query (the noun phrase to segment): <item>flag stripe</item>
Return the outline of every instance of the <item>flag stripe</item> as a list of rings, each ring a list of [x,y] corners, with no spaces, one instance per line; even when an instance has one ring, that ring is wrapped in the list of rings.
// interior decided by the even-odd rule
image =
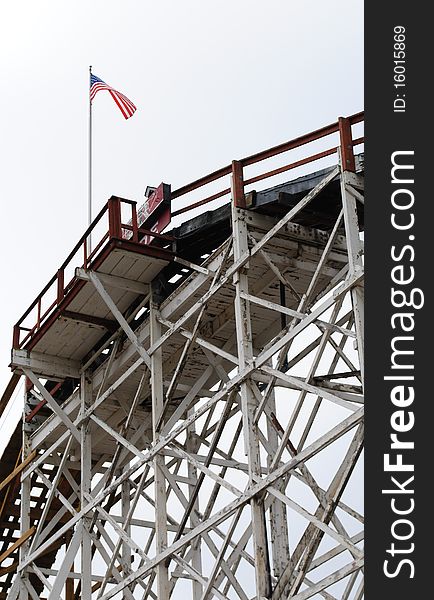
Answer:
[[[118,95],[116,95],[111,89],[109,92],[112,97],[126,119],[130,116],[132,115],[130,114],[129,114],[128,110],[124,105]]]
[[[124,95],[118,92],[116,95],[122,102],[125,106],[134,111],[136,108],[132,102]]]
[[[108,91],[119,108],[126,120],[133,115],[136,110],[136,106],[123,94],[117,91],[95,75],[91,74],[90,81],[90,101],[91,103],[99,91]]]
[[[122,99],[126,104],[128,106],[133,110],[136,110],[136,108],[134,104],[124,95],[120,93],[118,93],[119,97],[123,98]]]

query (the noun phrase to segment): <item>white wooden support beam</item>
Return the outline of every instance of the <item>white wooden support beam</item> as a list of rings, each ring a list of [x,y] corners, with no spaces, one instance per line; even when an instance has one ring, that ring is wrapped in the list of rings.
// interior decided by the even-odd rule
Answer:
[[[269,242],[286,224],[293,220],[294,216],[297,214],[315,198],[339,173],[339,167],[336,167],[322,180],[301,200],[273,227],[264,235],[260,242],[259,242],[251,249],[251,257],[255,254]]]
[[[269,347],[258,355],[255,362],[257,366],[260,366],[268,361],[292,339],[308,326],[313,323],[328,309],[335,303],[338,298],[346,293],[350,289],[356,285],[363,278],[363,274],[359,273],[347,279],[335,292],[332,297],[328,298],[292,329],[282,337]]]
[[[54,584],[47,600],[58,600],[63,589],[66,580],[69,574],[71,565],[78,550],[82,539],[82,524],[80,523],[77,527],[68,546],[68,548],[58,571]],[[82,568],[86,571],[87,566],[83,564]],[[82,588],[82,594],[84,594],[83,587]],[[88,598],[91,598],[89,594]]]
[[[363,443],[363,425],[360,425],[356,431],[344,458],[326,492],[325,496],[326,504],[318,507],[315,516],[320,519],[323,523],[327,523],[331,520],[336,502],[341,495],[361,451]],[[314,525],[310,524],[305,531],[293,553],[293,563],[298,567],[291,573],[288,572],[290,593],[295,595],[299,589],[323,536],[321,529],[315,529]],[[348,548],[353,558],[360,558],[361,552],[358,548],[354,549]],[[349,535],[345,533],[345,537],[349,540]],[[282,584],[280,589],[284,589],[284,584]]]
[[[96,509],[100,514],[102,519],[103,519],[109,523],[117,533],[122,541],[122,545],[126,544],[127,548],[131,551],[135,552],[143,559],[147,562],[148,557],[138,544],[131,539],[122,525],[118,524],[116,520],[104,509],[100,506],[97,506]],[[112,546],[111,550],[113,551],[115,547],[112,542]]]
[[[39,540],[39,537],[46,520],[48,512],[55,494],[54,494],[63,473],[64,468],[67,460],[68,460],[72,444],[73,437],[72,434],[70,436],[61,460],[56,474],[52,483],[52,489],[50,490],[45,502],[41,517],[38,522],[37,528],[30,547],[30,553],[35,548],[36,544]]]
[[[206,583],[202,596],[200,600],[208,600],[210,594],[223,559],[225,553],[229,544],[231,537],[234,532],[237,525],[243,509],[244,508],[240,508],[235,514],[232,518],[232,520],[229,526],[225,537],[222,544],[219,552],[216,558],[210,574]]]
[[[200,589],[201,587],[206,584],[206,580],[198,573],[196,569],[185,560],[178,555],[174,555],[173,558],[175,561],[179,563],[180,567],[190,574],[190,578],[194,581],[192,582],[200,585]],[[227,600],[227,597],[222,594],[219,590],[213,587],[212,592],[213,596],[214,596],[220,600]]]
[[[326,552],[313,561],[312,562],[309,567],[308,572],[312,571],[324,564],[334,557],[339,555],[346,551],[344,547],[339,545]],[[348,539],[355,545],[363,541],[364,537],[364,531],[361,531]]]
[[[217,482],[221,487],[227,489],[231,493],[237,497],[241,496],[243,492],[226,480],[215,473],[210,469],[205,466],[200,462],[179,447],[174,444],[172,447],[177,455],[183,458],[210,478]]]
[[[302,451],[287,463],[276,469],[260,482],[254,485],[241,496],[235,500],[191,531],[164,551],[134,572],[121,583],[113,588],[104,595],[101,600],[109,600],[138,578],[146,576],[155,566],[169,557],[171,553],[176,552],[197,536],[224,521],[242,505],[247,503],[288,472],[296,468],[301,462],[305,462],[360,423],[363,418],[364,412],[362,407],[361,409],[343,421]],[[91,510],[93,502],[83,510]]]
[[[91,531],[90,534],[94,545],[107,565],[110,563],[110,556],[107,551],[100,538],[97,534]],[[97,521],[97,528],[99,534],[103,539],[110,551],[113,552],[113,543],[106,531],[99,521]],[[114,578],[119,583],[121,582],[123,577],[119,568],[112,566],[109,569],[109,574],[110,578]],[[123,594],[127,600],[134,600],[133,595],[129,589],[125,588],[124,587]],[[99,593],[98,598],[101,597]]]
[[[100,492],[96,498],[81,510],[78,516],[72,519],[41,546],[36,553],[28,557],[24,564],[30,561],[50,545],[69,528],[84,514],[91,510],[116,488],[137,469],[141,466],[142,462],[138,461],[135,466],[127,470],[123,474],[116,482]],[[338,427],[331,430],[327,435],[305,450],[303,450],[297,458],[307,460],[307,456],[312,452],[316,453],[335,439],[359,422],[363,415],[363,411],[357,411],[353,416],[341,423]],[[174,429],[170,436],[155,445],[153,449],[146,453],[148,461],[159,452],[163,446],[173,439],[214,404],[218,399],[227,395],[228,389],[216,393],[214,398],[198,410],[182,424]],[[258,484],[260,488],[255,486],[239,500],[247,502],[273,481],[275,477],[280,477],[288,470],[295,467],[298,460],[294,459],[270,475],[270,479],[264,479],[264,483]],[[243,380],[244,374],[234,378],[232,385],[237,386]],[[168,556],[164,550],[160,555],[160,560],[153,564],[157,564]],[[189,534],[181,540],[180,547],[189,540]],[[227,513],[219,513],[217,520],[224,519]],[[195,535],[200,535],[201,527],[195,529]],[[237,501],[234,502],[233,506],[238,506]],[[142,573],[141,568],[136,573]]]
[[[188,428],[185,445],[187,453],[198,453],[201,444],[199,436],[196,433],[196,423],[194,423]],[[192,544],[191,549],[192,556],[191,561],[192,566],[198,573],[202,574],[202,561],[201,538],[197,538]],[[197,472],[197,467],[188,461],[187,470],[189,480],[188,487],[188,493],[189,501],[192,502],[195,489],[198,481]],[[192,510],[190,514],[190,524],[191,528],[195,528],[200,522],[200,510],[199,497],[194,498]],[[192,582],[192,600],[200,600],[202,593],[203,587],[199,581],[196,580]]]
[[[192,270],[203,274],[207,276],[208,277],[212,276],[214,273],[208,269],[196,264],[186,260],[178,256],[174,257],[174,262],[182,265]]]
[[[349,600],[350,596],[351,593],[353,589],[359,574],[359,571],[354,571],[350,576],[348,579],[347,583],[343,592],[341,600]]]
[[[271,503],[269,511],[270,539],[272,551],[272,556],[273,574],[278,580],[290,558],[288,526],[286,505],[275,497]],[[274,455],[277,451],[279,446],[279,438],[275,427],[271,422],[270,418],[266,418],[266,423],[267,439],[270,446],[271,452],[267,457],[267,463],[268,471],[270,472]],[[276,415],[276,397],[274,388],[270,394],[266,408]],[[277,482],[276,485],[280,491],[285,492],[285,481],[282,477],[282,482]],[[252,381],[252,389],[254,393],[258,389],[255,383]]]
[[[361,191],[358,190],[348,183],[347,183],[345,187],[346,191],[356,198],[360,203],[364,205],[364,195],[359,192]]]
[[[318,283],[319,278],[324,271],[326,263],[332,253],[332,249],[338,236],[339,227],[340,227],[343,215],[343,209],[341,209],[333,227],[316,268],[313,276],[303,297],[303,308],[311,299],[314,291]]]
[[[292,595],[292,600],[307,600],[323,590],[363,567],[364,559],[360,558],[340,569],[331,575],[324,578],[307,589],[293,596]]]
[[[226,578],[227,582],[224,590],[223,591],[224,597],[227,598],[230,587],[232,587],[240,600],[249,600],[242,587],[242,583],[239,578],[236,577],[236,568],[230,569],[230,562],[226,559],[220,561],[221,569],[216,574],[214,587],[218,587],[221,583],[216,583],[221,579]],[[217,559],[219,551],[208,533],[204,531],[203,538],[212,554]],[[238,554],[244,558],[254,567],[254,560],[245,552],[241,552]],[[215,528],[215,531],[224,542],[227,536]],[[235,545],[230,536],[227,543],[232,547]]]
[[[189,340],[193,340],[198,345],[208,350],[224,359],[229,361],[238,366],[238,358],[230,353],[211,343],[199,336],[182,327],[179,331],[181,334]],[[161,322],[168,327],[173,327],[174,325],[172,322],[164,319],[160,319]]]
[[[130,453],[142,459],[144,458],[144,453],[138,450],[134,444],[130,443],[127,439],[117,432],[105,422],[101,419],[100,419],[95,415],[91,415],[90,419],[96,423],[100,427],[109,435],[119,443],[123,445]]]
[[[251,499],[252,525],[255,567],[256,591],[258,598],[264,597],[269,598],[271,594],[270,561],[268,550],[267,533],[263,501],[257,496]],[[241,294],[249,294],[248,276],[242,269],[234,274],[233,281],[236,291],[234,305],[236,328],[236,336],[239,365],[239,371],[253,363],[253,355],[252,334],[249,302]],[[254,415],[257,408],[257,401],[246,379],[240,386],[241,409],[243,420],[243,432],[245,444],[245,452],[248,458],[250,483],[254,482],[256,476],[261,476],[261,467],[257,426],[254,420]],[[247,225],[244,218],[245,211],[236,208],[232,201],[232,222],[234,257],[235,262],[249,251]]]
[[[129,292],[133,292],[137,294],[141,294],[145,295],[149,293],[150,286],[148,284],[136,281],[126,278],[93,271],[92,272],[96,274],[100,281],[107,286]],[[92,281],[90,274],[91,271],[88,271],[82,268],[77,268],[75,271],[75,276],[79,279],[86,281]]]
[[[168,542],[167,521],[167,505],[166,482],[163,469],[164,457],[160,454],[155,454],[154,459],[155,501],[155,517],[156,525],[155,529],[156,549],[157,553],[163,552],[167,547]],[[153,440],[158,443],[160,436],[161,420],[164,407],[163,372],[162,355],[162,348],[160,347],[153,352],[150,360],[151,378]],[[157,595],[159,600],[169,600],[169,589],[168,566],[165,562],[161,562],[156,566],[157,586]],[[161,336],[161,325],[159,321],[159,311],[155,298],[151,295],[150,308],[150,340],[152,346]]]
[[[266,489],[268,485],[272,484],[287,473],[319,452],[348,431],[359,424],[363,418],[363,409],[360,409],[302,451],[290,461],[278,468],[260,482],[252,487],[241,496],[187,534],[183,538],[161,553],[147,564],[137,570],[103,596],[104,600],[112,597],[129,585],[139,577],[146,576],[156,565],[165,560],[172,552],[176,552],[181,548],[203,532],[225,520],[236,511],[238,507],[248,502]],[[79,520],[84,515],[88,513],[117,487],[125,479],[131,475],[131,469],[125,472],[116,482],[102,491],[74,517],[39,547],[37,551],[27,557],[21,565],[20,570],[24,568],[49,547]],[[151,455],[155,450],[150,452]]]
[[[279,312],[296,318],[300,320],[306,318],[308,314],[288,308],[250,294],[243,293],[242,297],[257,305],[267,308],[275,312]],[[316,323],[326,329],[344,334],[345,335],[355,338],[356,334],[352,331],[343,327],[318,319]]]
[[[348,539],[339,534],[333,529],[324,523],[314,515],[305,510],[304,508],[272,486],[268,486],[268,491],[280,501],[285,503],[296,512],[300,514],[323,532],[327,534],[357,557],[359,558],[363,556],[363,552]]]
[[[60,489],[55,488],[51,482],[44,474],[40,469],[36,469],[36,473],[41,481],[43,482],[48,489],[54,493],[54,494],[72,515],[76,514],[76,510],[74,508],[65,497],[59,490]]]
[[[52,590],[52,586],[44,574],[34,562],[29,569],[29,570],[35,573],[43,584],[45,588],[46,588],[50,591]],[[57,571],[56,574],[57,576]]]
[[[51,380],[62,380],[68,377],[78,379],[80,378],[80,365],[79,361],[61,358],[34,351],[20,350],[13,349],[11,363],[12,367],[16,367],[20,372],[24,372],[24,369],[29,369],[38,375]]]
[[[345,177],[347,184],[348,184],[355,188],[359,190],[364,190],[364,179],[363,175],[349,171],[346,171],[346,177]]]
[[[53,412],[60,418],[64,425],[69,431],[76,439],[80,444],[80,434],[76,426],[65,412],[47,390],[32,371],[26,368],[24,371],[25,374],[39,391],[42,395]]]
[[[262,366],[261,370],[277,379],[281,379],[286,382],[294,386],[295,389],[299,389],[314,394],[332,402],[348,410],[353,411],[357,410],[358,406],[345,400],[338,396],[329,392],[323,388],[311,385],[302,380],[267,366]]]
[[[19,546],[19,563],[22,564],[30,552],[30,541],[26,535],[30,530],[30,506],[31,484],[30,479],[22,480],[20,495],[20,538],[27,540]],[[27,589],[26,583],[28,582],[28,570],[22,570],[19,574],[16,579],[18,581],[16,593],[20,600],[28,600]],[[22,460],[26,461],[31,454],[31,449],[27,433],[23,428],[22,437]],[[28,393],[24,390],[24,411],[28,400]]]
[[[106,304],[138,353],[148,367],[150,366],[150,358],[148,353],[140,343],[137,337],[105,288],[99,276],[94,272],[90,271],[88,272],[90,279],[103,300]]]
[[[347,242],[349,265],[349,275],[352,276],[363,273],[363,247],[360,235],[357,212],[356,200],[354,193],[348,193],[347,184],[351,182],[347,171],[342,170],[341,177],[341,192],[344,215],[344,219]],[[364,374],[364,299],[363,290],[360,286],[356,286],[351,289],[351,295],[357,339],[357,349],[359,358],[361,374],[363,380]]]
[[[92,545],[91,530],[92,522],[91,515],[87,513],[82,515],[80,540],[81,546],[81,566],[82,570],[81,589],[82,598],[91,598],[92,592]],[[81,507],[88,502],[87,498],[91,491],[92,477],[92,452],[91,425],[89,419],[84,419],[81,423],[80,431],[81,435],[80,447],[81,451],[81,470],[80,501]],[[83,373],[81,377],[80,389],[81,409],[81,413],[83,416],[89,406],[92,402],[92,386],[90,377],[88,373]],[[70,560],[68,567],[72,564]]]
[[[133,522],[132,516],[137,505],[140,496],[145,486],[147,480],[149,468],[146,468],[143,472],[137,485],[133,498],[129,497],[128,502],[128,512],[123,516],[122,521],[124,528],[128,531]],[[125,544],[130,548],[122,539],[120,535],[118,540],[112,551],[111,557],[107,562],[108,567],[105,575],[103,579],[99,593],[98,598],[102,596],[117,559],[120,548]],[[126,481],[131,489],[132,481],[128,479],[121,483],[122,487]],[[151,527],[155,532],[155,523],[152,523]],[[144,552],[147,554],[149,548],[145,548]],[[131,571],[131,564],[128,569],[129,574]],[[126,571],[123,576],[126,576]],[[123,593],[125,594],[125,589]]]
[[[40,598],[29,579],[25,579],[24,582],[25,587],[32,600],[40,600]]]

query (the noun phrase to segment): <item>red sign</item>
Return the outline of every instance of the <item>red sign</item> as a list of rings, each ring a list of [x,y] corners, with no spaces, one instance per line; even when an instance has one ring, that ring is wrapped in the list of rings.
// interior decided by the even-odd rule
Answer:
[[[138,228],[143,228],[160,234],[169,224],[171,220],[171,186],[162,182],[149,196],[144,204],[139,207],[137,211],[137,220]],[[139,231],[139,238],[141,242],[147,244],[151,243],[154,236],[146,235],[141,240]],[[124,230],[124,237],[130,238],[133,232]]]

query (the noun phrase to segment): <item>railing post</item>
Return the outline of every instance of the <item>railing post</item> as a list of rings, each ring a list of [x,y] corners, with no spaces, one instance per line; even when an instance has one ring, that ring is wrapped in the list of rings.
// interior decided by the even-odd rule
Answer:
[[[41,297],[39,297],[37,305],[37,323],[36,325],[39,330],[40,325],[41,315],[41,304],[42,300]],[[59,294],[59,290],[57,293]]]
[[[112,196],[108,201],[109,228],[109,233],[110,237],[118,238],[122,238],[121,231],[121,213],[120,200],[118,197]]]
[[[13,349],[19,349],[20,347],[20,335],[21,331],[20,326],[16,324],[13,329]]]
[[[84,265],[83,263],[84,269],[87,269],[88,256],[87,243],[87,238],[85,238],[83,243],[84,261]]]
[[[339,126],[340,142],[342,162],[342,169],[346,171],[355,172],[355,160],[354,156],[352,135],[350,122],[348,118],[339,117]]]
[[[60,268],[57,272],[57,301],[58,305],[63,299],[64,297],[64,270]]]
[[[31,380],[27,377],[25,377],[25,393],[27,393],[31,390],[32,390],[34,386]]]
[[[138,230],[137,211],[137,207],[135,202],[131,205],[132,207],[132,222],[133,232],[132,239],[134,242],[138,242]]]
[[[243,166],[241,161],[234,160],[232,163],[232,180],[233,202],[235,207],[240,208],[245,208],[246,206],[244,191]]]

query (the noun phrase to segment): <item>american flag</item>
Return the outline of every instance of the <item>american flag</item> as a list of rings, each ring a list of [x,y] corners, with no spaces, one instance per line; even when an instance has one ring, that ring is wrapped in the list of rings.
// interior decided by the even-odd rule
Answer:
[[[91,73],[90,78],[90,101],[92,102],[97,93],[104,90],[108,91],[124,116],[126,120],[133,115],[136,110],[136,106],[123,94],[111,87],[98,77]]]

